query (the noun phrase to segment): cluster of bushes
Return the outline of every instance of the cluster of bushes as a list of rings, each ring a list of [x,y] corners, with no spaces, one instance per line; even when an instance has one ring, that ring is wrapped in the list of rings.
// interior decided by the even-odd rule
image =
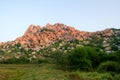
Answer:
[[[90,47],[78,47],[72,50],[67,53],[63,53],[63,51],[61,51],[57,50],[49,55],[49,59],[51,60],[45,59],[39,59],[39,58],[31,60],[28,59],[29,56],[27,56],[33,52],[32,50],[25,51],[23,50],[26,55],[27,55],[26,57],[14,58],[14,57],[12,58],[0,61],[0,63],[9,64],[24,64],[33,63],[37,64],[44,63],[52,62],[64,67],[65,68],[67,68],[67,70],[75,70],[90,71],[107,72],[111,72],[120,73],[120,50],[117,51],[112,53],[108,54],[102,51],[101,51],[98,49]],[[20,47],[20,45],[18,44],[15,46]]]
[[[1,60],[0,63],[3,64],[25,64],[30,62],[27,58],[23,57],[18,58],[12,57],[14,58],[10,58],[5,60]]]
[[[117,62],[113,61],[109,61],[101,63],[99,67],[97,69],[98,72],[111,72],[120,73],[120,66]]]
[[[89,47],[81,47],[83,48],[77,47],[79,48],[76,48],[69,53],[63,54],[62,51],[58,51],[54,52],[54,55],[53,53],[52,57],[56,63],[62,66],[70,68],[68,69],[71,70],[75,70],[90,71],[106,72],[111,72],[120,73],[120,51],[117,51],[113,53],[108,54],[104,52],[99,50],[100,49],[96,49]]]
[[[29,58],[23,57],[17,58],[13,57],[14,58],[10,58],[5,60],[1,60],[0,63],[3,64],[35,64],[46,63],[50,62],[46,59],[38,59],[40,58],[31,60],[27,59]]]

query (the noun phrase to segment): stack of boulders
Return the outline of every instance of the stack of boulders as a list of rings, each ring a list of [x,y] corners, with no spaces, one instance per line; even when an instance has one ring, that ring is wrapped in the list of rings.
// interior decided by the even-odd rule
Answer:
[[[68,26],[64,24],[57,23],[53,25],[49,23],[47,24],[46,25],[42,27],[38,25],[37,26],[32,24],[33,25],[30,25],[28,29],[26,31],[23,36],[17,38],[13,41],[4,43],[0,43],[0,47],[2,44],[3,46],[4,44],[3,49],[7,49],[9,46],[10,45],[14,45],[20,43],[22,47],[26,49],[26,50],[31,49],[37,50],[38,51],[43,48],[47,46],[49,46],[59,41],[65,41],[63,42],[70,41],[76,41],[74,40],[84,41],[82,42],[86,45],[90,44],[90,40],[94,40],[96,38],[98,39],[96,40],[103,39],[103,48],[104,46],[105,50],[110,51],[111,47],[110,49],[111,46],[109,42],[111,42],[112,41],[114,36],[117,38],[120,38],[120,30],[106,29],[102,31],[93,32],[89,32],[77,30],[74,28],[70,26]],[[120,47],[120,45],[115,45],[119,47]],[[52,50],[55,51],[55,49]],[[62,45],[64,45],[63,43]]]
[[[23,47],[27,48],[40,49],[46,46],[48,46],[54,43],[59,40],[65,40],[67,41],[72,40],[77,40],[75,39],[80,40],[84,40],[89,34],[89,32],[86,32],[77,30],[74,28],[63,24],[57,23],[53,25],[52,25],[48,23],[49,24],[45,24],[47,25],[43,27],[32,25],[31,24],[23,36],[16,39],[15,41],[16,43],[20,43]]]

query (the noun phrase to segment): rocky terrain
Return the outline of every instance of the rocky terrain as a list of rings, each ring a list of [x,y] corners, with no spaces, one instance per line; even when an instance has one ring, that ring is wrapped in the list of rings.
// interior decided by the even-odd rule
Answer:
[[[49,56],[52,52],[57,51],[61,51],[64,53],[66,53],[70,51],[76,47],[89,46],[98,48],[102,51],[104,51],[108,53],[110,53],[120,49],[120,29],[106,29],[102,31],[91,32],[87,32],[78,30],[73,27],[58,23],[57,23],[53,25],[48,23],[44,26],[43,27],[34,25],[33,24],[29,26],[29,27],[26,31],[23,36],[17,38],[13,41],[7,42],[1,42],[0,45],[0,59],[6,59],[14,55],[14,57],[18,58],[27,54],[27,57],[28,55],[30,59],[35,58],[40,58],[44,56]]]
[[[72,40],[82,40],[86,39],[89,35],[91,33],[77,30],[74,28],[63,24],[57,23],[53,25],[49,24],[46,24],[46,26],[42,27],[34,25],[30,25],[28,29],[26,31],[23,36],[18,38],[15,40],[11,42],[1,43],[2,46],[2,44],[7,45],[11,44],[13,45],[19,43],[23,46],[22,47],[26,48],[27,50],[27,48],[40,49],[46,46],[48,46],[58,41],[59,40],[69,41]]]

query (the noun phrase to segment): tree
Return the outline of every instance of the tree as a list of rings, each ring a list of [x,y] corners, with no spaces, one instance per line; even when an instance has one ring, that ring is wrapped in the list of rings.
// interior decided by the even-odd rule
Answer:
[[[115,61],[119,63],[120,63],[120,50],[117,51],[110,54],[109,53],[109,57],[108,60]]]
[[[69,66],[73,67],[71,68],[74,69],[78,69],[85,70],[89,70],[91,67],[91,61],[88,59],[87,58],[88,55],[86,50],[84,49],[86,48],[78,48],[80,47],[76,48],[75,49],[70,52],[72,53],[69,53],[69,58],[68,56],[69,62]]]

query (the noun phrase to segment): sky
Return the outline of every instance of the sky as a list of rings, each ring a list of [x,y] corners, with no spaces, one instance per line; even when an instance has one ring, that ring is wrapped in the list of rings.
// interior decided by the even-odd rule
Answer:
[[[120,28],[120,0],[0,0],[0,42],[4,41],[11,41],[15,39],[20,36],[22,36],[31,23],[32,24],[43,26],[47,24],[48,23],[54,24],[57,23],[63,23],[67,25],[72,26],[79,30],[88,31],[92,31],[103,30],[107,28]]]

